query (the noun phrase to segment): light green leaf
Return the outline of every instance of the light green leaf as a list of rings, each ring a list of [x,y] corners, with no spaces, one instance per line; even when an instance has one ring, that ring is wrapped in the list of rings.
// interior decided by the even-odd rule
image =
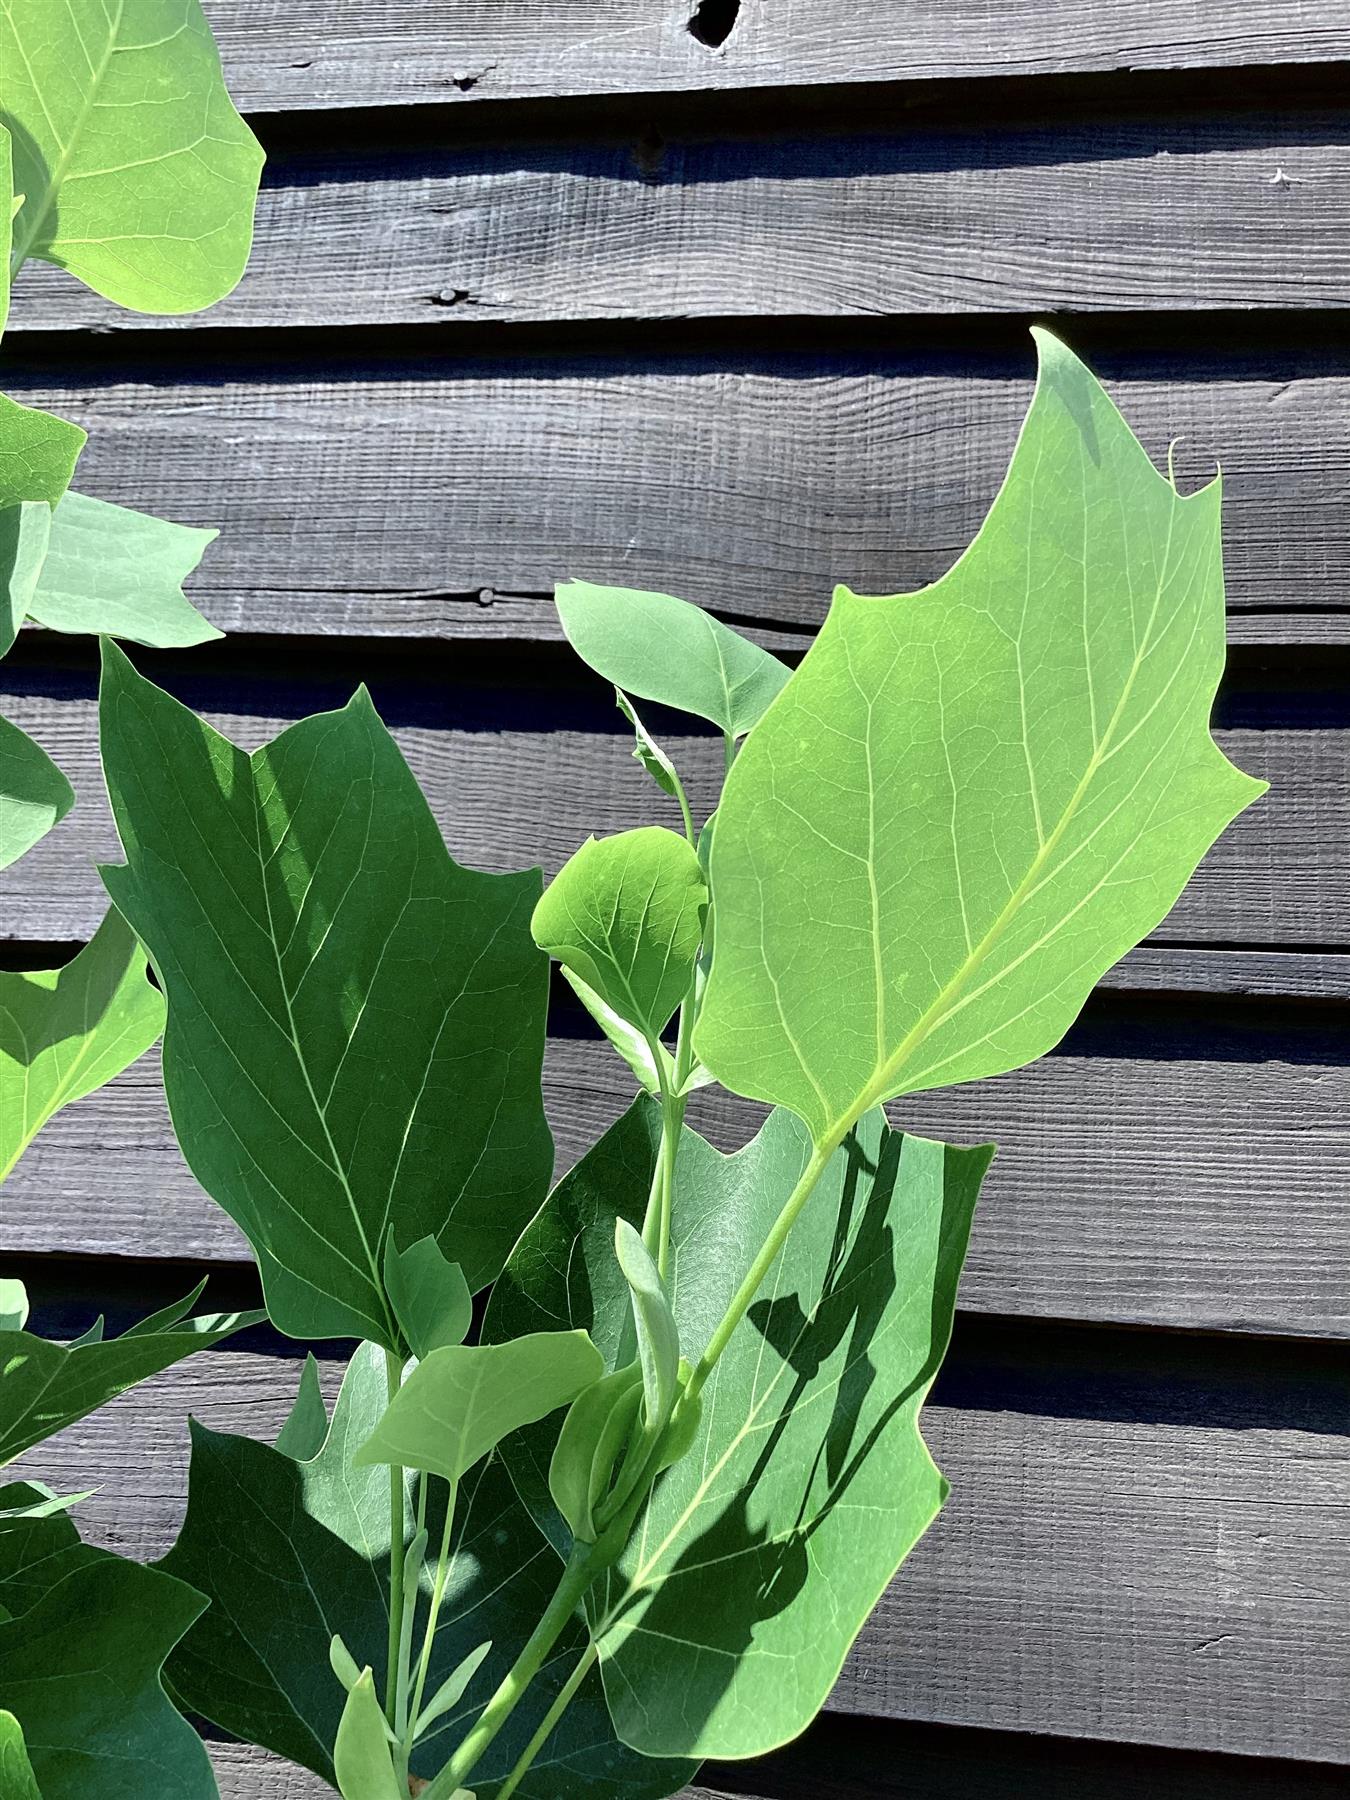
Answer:
[[[294,1337],[365,1336],[399,1348],[383,1287],[383,1241],[392,1230],[405,1243],[430,1235],[475,1289],[491,1279],[542,1196],[553,1158],[539,1090],[549,970],[530,940],[527,922],[540,889],[538,872],[503,876],[464,870],[449,857],[426,801],[363,689],[344,710],[302,721],[250,757],[139,675],[115,646],[105,645],[101,713],[104,770],[129,866],[103,870],[108,889],[147,947],[168,1000],[163,1073],[177,1137],[198,1180],[240,1225],[257,1253],[272,1320]]]
[[[1264,786],[1233,769],[1209,736],[1208,716],[1224,658],[1218,483],[1183,499],[1156,470],[1103,390],[1062,344],[1040,331],[1041,378],[1005,483],[975,542],[947,576],[922,593],[870,600],[839,589],[827,622],[781,701],[747,743],[725,783],[711,859],[717,942],[695,1048],[719,1080],[735,1092],[792,1107],[828,1147],[869,1107],[897,1095],[997,1074],[1033,1060],[1058,1042],[1101,974],[1166,915],[1206,848]]]
[[[428,1471],[455,1483],[509,1433],[541,1419],[572,1400],[603,1373],[601,1357],[583,1332],[544,1332],[489,1346],[452,1346],[433,1351],[412,1372],[355,1458],[357,1468],[382,1463]]]
[[[662,1430],[669,1418],[677,1392],[680,1360],[680,1337],[665,1285],[639,1231],[624,1218],[615,1220],[615,1255],[631,1293],[643,1381],[645,1426],[651,1434]]]
[[[53,510],[44,500],[15,502],[0,509],[0,657],[8,653],[30,608],[50,540]]]
[[[630,1023],[570,969],[563,967],[561,973],[611,1044],[629,1066],[642,1088],[652,1094],[673,1090],[675,1083],[674,1059],[659,1039],[649,1038],[639,1026]]]
[[[51,514],[50,542],[26,611],[39,624],[61,632],[102,634],[156,647],[190,646],[222,636],[185,597],[182,586],[218,532],[184,526],[68,491]]]
[[[437,1348],[462,1344],[472,1322],[472,1297],[461,1268],[444,1257],[434,1239],[427,1236],[400,1253],[392,1232],[385,1244],[384,1268],[385,1286],[398,1325],[413,1355],[421,1359]]]
[[[0,1331],[23,1331],[29,1314],[29,1302],[25,1284],[17,1278],[2,1278],[0,1282]]]
[[[28,1757],[22,1729],[12,1713],[0,1710],[0,1800],[43,1800]]]
[[[11,722],[0,716],[0,869],[19,859],[66,815],[75,800],[70,784],[39,744]]]
[[[342,1800],[405,1800],[404,1792],[391,1762],[388,1727],[375,1694],[372,1670],[367,1666],[349,1691],[334,1746],[334,1770]]]
[[[618,1463],[636,1424],[644,1396],[643,1369],[633,1362],[597,1380],[574,1401],[567,1414],[549,1465],[548,1485],[554,1504],[578,1541],[594,1542],[599,1535],[595,1511],[608,1494]]]
[[[146,312],[183,313],[209,306],[234,288],[248,258],[262,151],[228,98],[215,45],[197,0],[62,0],[6,0],[0,11],[0,111],[14,138],[13,186],[25,199],[13,227],[12,266],[33,256],[55,263],[119,305]]]
[[[633,728],[636,742],[632,754],[661,789],[670,796],[678,799],[682,791],[682,784],[674,764],[662,747],[651,735],[628,697],[621,688],[615,688],[617,706]]]
[[[918,1412],[946,1349],[972,1211],[991,1150],[958,1150],[891,1131],[874,1111],[835,1154],[702,1395],[703,1410],[689,1453],[660,1479],[621,1564],[591,1610],[612,1715],[621,1738],[644,1753],[741,1758],[762,1753],[802,1731],[828,1694],[853,1640],[897,1568],[935,1516],[947,1489],[918,1432]],[[511,1336],[549,1316],[587,1328],[609,1361],[623,1354],[627,1295],[608,1249],[618,1215],[635,1224],[645,1207],[657,1109],[641,1099],[557,1188],[497,1282],[484,1327],[488,1337]],[[686,1129],[677,1161],[672,1223],[674,1311],[684,1345],[701,1352],[813,1152],[809,1133],[789,1112],[777,1111],[747,1148],[727,1158]],[[543,1528],[558,1542],[558,1517],[540,1478],[541,1445],[529,1431],[503,1446],[515,1483]]]
[[[414,1723],[414,1736],[419,1738],[440,1718],[457,1707],[474,1676],[492,1649],[491,1641],[487,1641],[473,1649],[449,1675],[422,1709]]]
[[[39,1130],[54,1113],[105,1084],[147,1050],[159,1036],[164,1016],[163,996],[147,981],[145,958],[130,929],[115,911],[111,909],[90,942],[62,969],[31,972],[0,972],[0,1182],[7,1175]]]
[[[566,863],[546,889],[535,910],[531,926],[536,942],[653,1044],[690,988],[702,935],[702,914],[708,898],[702,868],[688,841],[663,828],[652,825],[598,840],[590,838]]]
[[[17,201],[13,192],[12,171],[12,142],[8,130],[0,123],[0,334],[2,334],[8,318],[11,285],[12,223],[21,201]]]
[[[697,606],[671,596],[575,581],[559,585],[555,597],[565,635],[584,662],[625,692],[703,717],[734,738],[750,731],[789,679],[791,671],[779,660]]]
[[[161,1686],[162,1662],[202,1610],[202,1597],[169,1576],[80,1543],[72,1521],[65,1516],[0,1522],[0,1610],[10,1616],[0,1625],[0,1693],[26,1738],[32,1772],[46,1800],[217,1800],[217,1789],[205,1749],[193,1728],[173,1709]]]
[[[320,1385],[318,1364],[312,1353],[306,1355],[294,1404],[276,1440],[276,1450],[296,1461],[306,1461],[318,1454],[328,1433],[329,1420]]]
[[[191,1320],[159,1324],[149,1319],[117,1338],[62,1345],[17,1328],[0,1330],[0,1467],[141,1381],[164,1370],[201,1348],[210,1348],[238,1330],[263,1321],[264,1312],[201,1315]]]
[[[261,1745],[333,1782],[332,1752],[345,1698],[327,1660],[335,1632],[358,1666],[384,1666],[388,1626],[389,1474],[383,1466],[354,1467],[353,1451],[374,1429],[387,1405],[382,1356],[364,1345],[352,1360],[321,1452],[299,1462],[250,1439],[194,1428],[187,1515],[180,1538],[162,1565],[210,1597],[212,1604],[169,1665],[173,1689],[180,1702],[238,1738]],[[434,1695],[488,1639],[492,1644],[458,1700],[436,1718],[412,1755],[413,1772],[426,1779],[436,1772],[498,1684],[549,1601],[558,1577],[558,1560],[536,1532],[495,1456],[472,1470],[460,1488],[447,1590],[433,1646],[429,1690]],[[616,1743],[597,1674],[592,1672],[538,1765],[544,1788],[523,1790],[534,1800],[661,1800],[689,1781],[691,1764],[648,1761]],[[476,1771],[476,1786],[488,1795],[514,1765],[539,1716],[523,1707]],[[536,1705],[542,1713],[570,1673],[586,1639],[580,1622],[566,1632],[538,1680]],[[439,1542],[445,1490],[434,1483],[426,1527]],[[433,1574],[424,1569],[420,1582],[424,1606]],[[407,1477],[410,1519],[415,1477]]]
[[[87,435],[82,429],[43,411],[25,406],[0,394],[0,509],[24,502],[42,502],[53,508],[67,489]],[[0,561],[0,571],[7,566]]]
[[[0,1525],[9,1520],[46,1518],[69,1512],[96,1493],[98,1488],[60,1495],[41,1481],[11,1482],[0,1487]]]

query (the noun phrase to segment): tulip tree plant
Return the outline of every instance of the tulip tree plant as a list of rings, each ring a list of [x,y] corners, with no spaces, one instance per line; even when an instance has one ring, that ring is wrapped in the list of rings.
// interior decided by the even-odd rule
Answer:
[[[1165,916],[1214,837],[1262,790],[1221,755],[1207,725],[1225,648],[1218,482],[1185,497],[1157,471],[1102,388],[1060,342],[1039,332],[1040,379],[1004,485],[975,541],[946,577],[919,593],[867,598],[843,588],[797,670],[679,598],[571,582],[557,590],[561,627],[576,653],[615,689],[658,822],[582,844],[552,880],[461,868],[366,692],[246,754],[145,678],[112,639],[180,644],[210,635],[180,591],[205,537],[69,494],[74,429],[4,402],[0,415],[8,617],[104,635],[100,746],[125,861],[102,871],[113,909],[87,951],[64,971],[0,979],[0,1166],[11,1165],[50,1112],[107,1079],[164,1030],[164,1086],[184,1158],[254,1248],[268,1316],[291,1339],[352,1350],[331,1407],[313,1354],[275,1444],[192,1426],[188,1508],[175,1546],[148,1570],[80,1542],[78,1499],[14,1481],[0,1505],[0,1800],[210,1800],[215,1781],[186,1713],[311,1770],[350,1800],[659,1800],[685,1786],[704,1757],[753,1758],[800,1733],[820,1708],[869,1612],[945,1499],[918,1417],[947,1346],[970,1223],[992,1147],[954,1148],[904,1131],[906,1095],[1016,1069],[1054,1047],[1105,970]],[[258,157],[227,101],[195,0],[138,0],[87,64],[64,24],[104,6],[7,0],[0,14],[0,99],[20,153],[15,255],[53,259],[124,305],[206,305],[242,267]],[[0,1286],[0,1457],[32,1451],[51,1430],[239,1323],[169,1310],[110,1343],[49,1344],[27,1332],[23,1292]],[[556,1184],[541,1086],[552,962],[632,1077],[632,1104]],[[4,726],[5,840],[17,855],[70,801],[42,754]],[[723,737],[725,777],[715,808],[699,809],[643,712],[652,704],[693,715]],[[712,1084],[769,1109],[754,1139],[725,1156],[685,1122],[691,1100]],[[194,146],[181,189],[157,175],[134,205],[107,160],[153,129],[156,168]],[[154,77],[197,102],[138,120]]]
[[[0,331],[7,320],[11,280],[31,258],[61,266],[111,301],[137,311],[186,312],[210,305],[236,285],[248,254],[262,152],[228,99],[213,41],[195,0],[5,0],[0,7]],[[0,1800],[176,1795],[208,1800],[216,1788],[201,1740],[164,1695],[161,1665],[205,1602],[172,1577],[82,1543],[71,1512],[86,1495],[61,1495],[22,1477],[0,1484]],[[154,646],[190,646],[220,636],[185,598],[182,585],[215,535],[114,506],[70,487],[86,434],[75,425],[0,395],[0,657],[26,622],[52,631],[107,634]],[[124,920],[111,908],[88,945],[62,969],[0,971],[0,1183],[53,1113],[108,1081],[154,1043],[163,1027],[164,998],[147,980],[144,954]],[[72,1344],[54,1343],[28,1330],[28,1295],[18,1279],[0,1277],[0,1468],[126,1389],[263,1315],[189,1315],[201,1289],[109,1340],[100,1321]],[[0,716],[0,869],[17,861],[66,815],[75,799],[69,782],[34,739]]]

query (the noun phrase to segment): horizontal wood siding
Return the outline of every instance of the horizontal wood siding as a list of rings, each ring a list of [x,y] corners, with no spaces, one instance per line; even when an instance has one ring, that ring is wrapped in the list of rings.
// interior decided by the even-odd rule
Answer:
[[[924,1418],[954,1498],[869,1623],[825,1715],[800,1743],[758,1764],[708,1767],[686,1800],[1331,1800],[1350,1766],[1350,1204],[1350,129],[1350,16],[1342,0],[727,0],[725,43],[700,42],[691,0],[206,0],[235,89],[273,152],[249,276],[214,314],[165,322],[117,313],[53,269],[24,273],[5,345],[5,389],[90,428],[79,487],[221,532],[191,590],[229,639],[139,664],[249,747],[368,681],[457,856],[482,868],[557,867],[583,837],[660,815],[604,688],[561,644],[552,588],[574,574],[685,594],[792,659],[807,649],[838,580],[864,592],[909,591],[943,574],[972,538],[998,487],[1032,388],[1027,322],[1040,316],[1091,357],[1160,466],[1172,441],[1183,485],[1223,475],[1231,664],[1215,711],[1219,742],[1272,791],[1225,836],[1159,931],[1105,980],[1059,1049],[1030,1070],[905,1103],[897,1121],[937,1136],[1000,1144],[976,1227],[951,1357]],[[49,1126],[4,1188],[0,1245],[53,1333],[146,1310],[208,1272],[220,1305],[255,1295],[245,1242],[180,1159],[153,1054]],[[297,1348],[264,1329],[177,1368],[24,1460],[60,1487],[103,1485],[84,1511],[95,1538],[140,1557],[165,1549],[183,1512],[187,1411],[216,1426],[273,1434],[298,1380]],[[106,904],[93,863],[119,857],[98,769],[92,648],[29,630],[0,668],[0,711],[34,733],[75,781],[78,806],[34,854],[0,875],[0,961],[48,967],[88,938]],[[625,1107],[632,1084],[558,983],[545,1078],[561,1170]],[[244,1746],[211,1743],[224,1800],[317,1800],[323,1785]],[[706,805],[721,748],[682,719],[653,719]],[[745,1141],[761,1109],[703,1093],[692,1116],[722,1146]]]

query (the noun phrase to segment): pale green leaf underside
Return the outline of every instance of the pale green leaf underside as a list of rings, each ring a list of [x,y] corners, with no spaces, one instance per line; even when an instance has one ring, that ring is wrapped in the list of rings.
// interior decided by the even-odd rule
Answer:
[[[176,1135],[198,1180],[240,1225],[257,1252],[272,1318],[292,1336],[361,1336],[398,1344],[382,1286],[382,1251],[390,1231],[403,1246],[430,1235],[476,1290],[492,1278],[543,1194],[553,1158],[540,1092],[548,966],[529,938],[528,920],[540,887],[538,874],[492,875],[463,869],[450,858],[423,795],[363,690],[344,710],[301,721],[250,757],[139,675],[115,646],[105,647],[100,734],[109,791],[129,866],[104,870],[105,882],[148,949],[168,999],[164,1075]]]
[[[8,866],[22,856],[64,817],[74,802],[74,794],[67,779],[37,742],[9,721],[0,716],[0,869]]]
[[[102,634],[155,647],[182,647],[205,642],[222,636],[185,597],[182,583],[196,568],[217,531],[187,527],[69,491],[55,507],[45,558],[27,604],[27,614],[41,625],[60,632]]]
[[[724,789],[711,862],[718,944],[695,1048],[732,1091],[789,1106],[827,1143],[866,1107],[896,1095],[996,1074],[1031,1061],[1057,1043],[1101,974],[1164,917],[1217,833],[1264,789],[1229,764],[1210,738],[1207,721],[1225,655],[1219,483],[1183,499],[1156,470],[1101,387],[1060,342],[1040,332],[1041,378],[1004,486],[974,544],[947,576],[920,594],[870,600],[840,589],[824,628],[781,701],[748,741]]]
[[[380,1462],[426,1471],[456,1483],[506,1435],[565,1406],[604,1372],[600,1356],[582,1331],[533,1333],[507,1343],[475,1346],[450,1346],[435,1350],[417,1365],[354,1460],[358,1467]]]
[[[0,1181],[7,1174],[41,1127],[56,1111],[106,1083],[148,1049],[158,1038],[164,1022],[164,998],[147,980],[145,958],[127,924],[111,909],[90,942],[61,970],[0,973]]]
[[[247,259],[262,151],[229,100],[214,41],[197,0],[0,0],[0,111],[14,136],[14,189],[26,199],[13,225],[13,266],[32,256],[56,263],[116,303],[144,312],[183,313],[211,305],[236,285]]]
[[[960,1150],[893,1132],[872,1112],[833,1158],[754,1303],[708,1382],[691,1451],[662,1477],[623,1562],[592,1610],[611,1713],[622,1739],[647,1754],[742,1757],[758,1754],[798,1734],[825,1700],[852,1642],[885,1586],[939,1509],[946,1487],[918,1433],[918,1412],[946,1347],[972,1212],[990,1150]],[[616,1213],[640,1222],[656,1135],[656,1108],[641,1100],[568,1175],[520,1243],[491,1301],[485,1328],[493,1337],[528,1329],[544,1317],[588,1328],[609,1363],[625,1354],[626,1296],[609,1248]],[[688,1129],[681,1138],[672,1219],[673,1305],[685,1353],[698,1355],[812,1153],[808,1131],[780,1110],[742,1152],[725,1158]],[[546,1482],[546,1433],[510,1439],[504,1451],[521,1495],[555,1542],[564,1543]]]
[[[556,602],[565,634],[582,660],[624,692],[705,718],[735,738],[752,729],[792,673],[782,662],[699,607],[669,595],[572,581],[557,587]]]

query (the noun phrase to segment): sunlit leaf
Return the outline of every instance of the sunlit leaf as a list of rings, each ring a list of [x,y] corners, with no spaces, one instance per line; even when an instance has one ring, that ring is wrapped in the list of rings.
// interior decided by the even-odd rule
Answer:
[[[735,738],[751,730],[792,673],[782,662],[700,608],[672,596],[574,581],[559,585],[555,598],[566,637],[584,661],[626,694],[661,703],[707,719]]]
[[[251,242],[254,203],[262,160],[261,148],[228,99],[213,38],[197,0],[61,0],[8,0],[0,10],[0,113],[13,135],[13,186],[25,198],[13,225],[12,262],[37,257],[67,269],[105,297],[135,310],[176,314],[201,309],[227,294],[242,274]]]
[[[412,1353],[421,1359],[440,1347],[462,1344],[472,1323],[472,1298],[461,1267],[446,1260],[433,1238],[427,1237],[399,1252],[392,1234],[386,1241],[384,1264],[385,1286],[396,1320]]]
[[[219,638],[222,634],[205,620],[183,594],[183,582],[195,570],[217,531],[183,526],[73,492],[66,492],[51,515],[50,539],[27,610],[33,620],[57,632],[102,634],[155,647],[188,646]]]
[[[785,694],[746,743],[725,784],[711,860],[717,941],[695,1048],[732,1091],[792,1107],[827,1147],[868,1107],[904,1093],[990,1076],[1031,1061],[1058,1042],[1100,976],[1167,913],[1202,855],[1227,823],[1264,789],[1228,764],[1207,728],[1225,650],[1218,483],[1184,498],[1156,470],[1103,390],[1061,343],[1040,332],[1041,378],[1005,484],[975,542],[948,575],[921,593],[870,600],[839,589],[827,622]]]
[[[145,957],[130,929],[116,912],[111,909],[88,945],[61,969],[26,972],[0,972],[0,1181],[10,1171],[40,1128],[56,1111],[102,1086],[147,1050],[159,1036],[164,1016],[163,996],[147,981]]]
[[[21,1726],[12,1713],[0,1710],[0,1800],[43,1800],[29,1760]]]
[[[403,1790],[392,1765],[387,1725],[374,1689],[372,1670],[367,1666],[350,1689],[339,1725],[334,1750],[334,1773],[343,1800],[405,1800]]]
[[[272,1319],[294,1337],[364,1336],[399,1347],[383,1284],[383,1244],[390,1231],[405,1245],[429,1235],[476,1289],[491,1279],[542,1196],[553,1158],[540,1092],[548,972],[528,933],[540,876],[479,874],[451,860],[425,799],[363,689],[344,710],[301,721],[250,757],[142,677],[113,645],[105,646],[101,740],[109,790],[129,866],[104,870],[107,887],[146,945],[168,999],[163,1072],[176,1134],[197,1179],[239,1224],[256,1250]]]
[[[626,1742],[648,1754],[743,1757],[761,1753],[801,1732],[826,1698],[854,1638],[897,1568],[934,1517],[947,1489],[917,1430],[918,1411],[945,1352],[973,1208],[990,1150],[958,1150],[891,1131],[874,1111],[835,1154],[702,1395],[703,1411],[688,1454],[663,1476],[606,1591],[597,1589],[591,1615],[615,1726]],[[493,1337],[531,1330],[543,1316],[588,1329],[609,1362],[624,1354],[627,1296],[609,1249],[617,1215],[636,1225],[645,1209],[654,1107],[640,1100],[555,1191],[496,1286],[484,1329]],[[701,1352],[813,1151],[809,1133],[789,1112],[777,1111],[745,1150],[726,1158],[686,1129],[677,1164],[672,1223],[674,1315],[689,1355]],[[503,1446],[515,1482],[543,1528],[559,1543],[559,1519],[541,1477],[541,1444],[527,1431]]]

